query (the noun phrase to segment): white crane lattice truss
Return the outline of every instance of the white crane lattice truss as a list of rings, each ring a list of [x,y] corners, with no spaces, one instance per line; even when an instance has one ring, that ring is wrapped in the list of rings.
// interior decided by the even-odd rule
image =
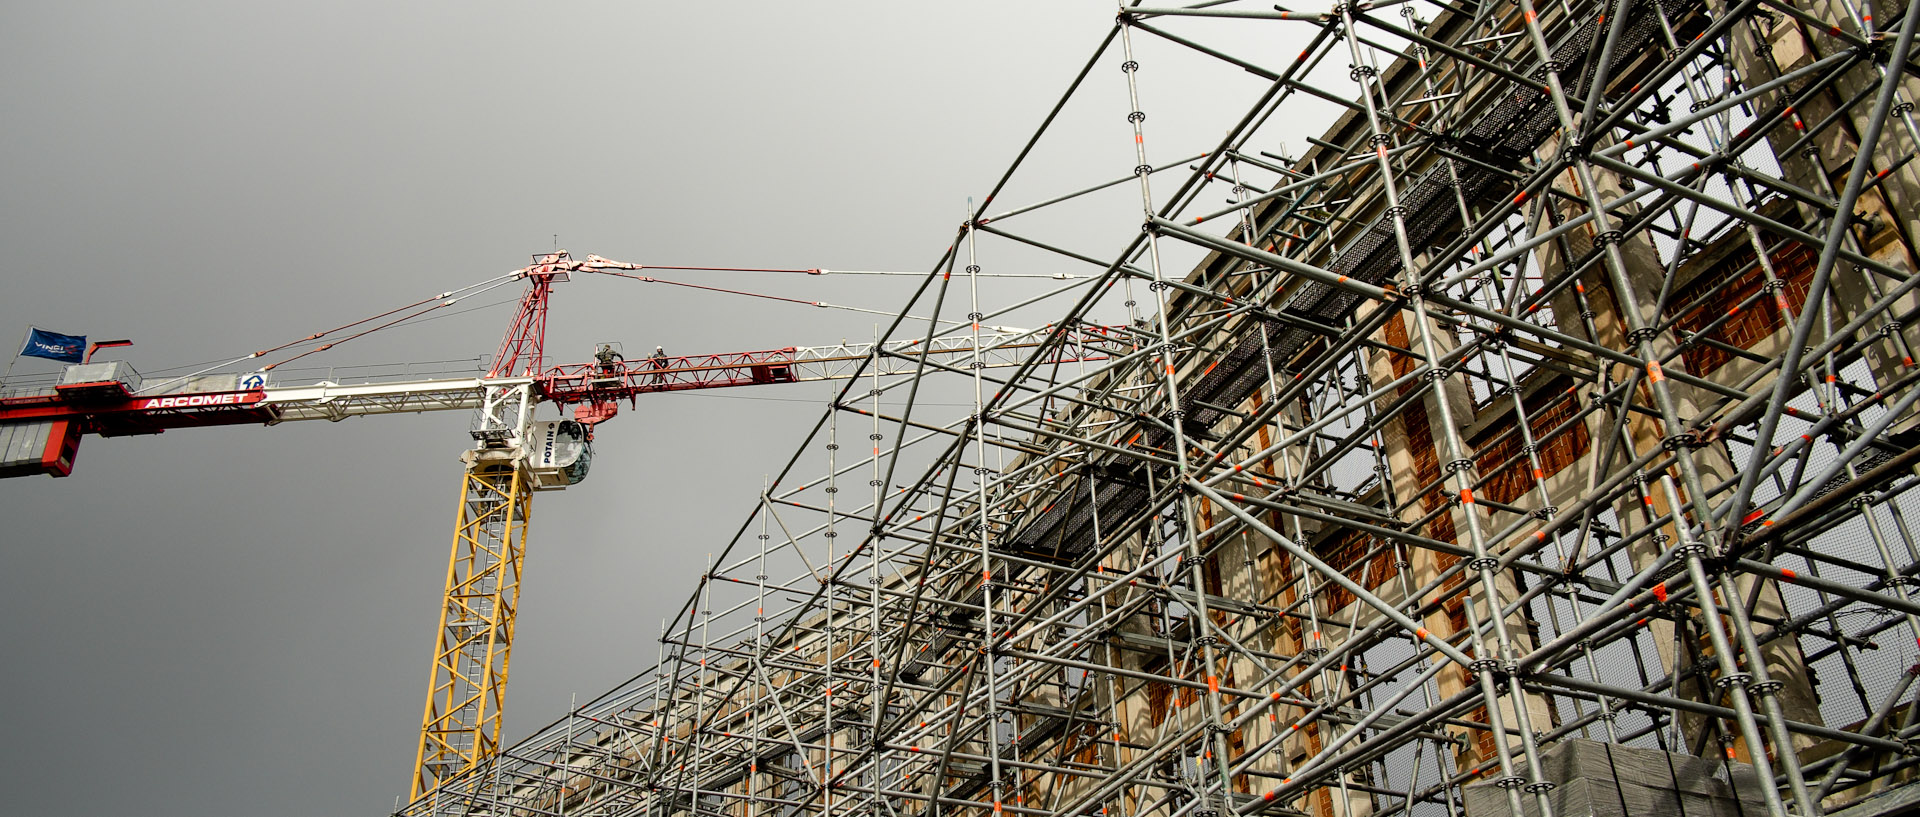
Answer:
[[[406,814],[775,816],[808,814],[1122,816],[1574,813],[1585,798],[1643,814],[1893,814],[1914,802],[1916,636],[1914,520],[1920,389],[1909,340],[1917,308],[1914,40],[1920,3],[1648,0],[1434,4],[1423,0],[1294,12],[1235,5],[1125,11],[1060,104],[1094,81],[1126,82],[1137,160],[1120,181],[1049,201],[1051,207],[1118,185],[1138,187],[1144,229],[1098,260],[1023,229],[988,196],[891,329],[888,343],[933,332],[923,316],[984,318],[976,275],[1015,242],[1096,274],[1054,326],[1124,306],[1140,330],[1110,355],[1000,369],[874,355],[826,415],[745,519],[663,638],[659,665],[407,805]],[[1140,79],[1157,49],[1201,53],[1268,82],[1204,157],[1155,171]],[[1271,130],[1304,98],[1335,102],[1343,112],[1303,155],[1274,154]],[[1299,56],[1229,52],[1184,27],[1202,21],[1301,35]],[[1163,252],[1198,247],[1206,257],[1185,276],[1161,268]],[[926,399],[975,396],[958,418]]]

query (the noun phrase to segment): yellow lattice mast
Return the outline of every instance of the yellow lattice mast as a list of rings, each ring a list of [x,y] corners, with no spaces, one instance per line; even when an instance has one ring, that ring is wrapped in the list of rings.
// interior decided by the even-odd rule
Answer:
[[[498,751],[521,574],[524,562],[532,493],[527,461],[512,450],[469,451],[451,551],[412,790],[414,798]]]

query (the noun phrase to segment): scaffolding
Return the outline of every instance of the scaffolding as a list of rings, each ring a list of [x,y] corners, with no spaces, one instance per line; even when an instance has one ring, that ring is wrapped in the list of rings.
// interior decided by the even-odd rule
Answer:
[[[1920,731],[1916,521],[1920,380],[1908,334],[1919,309],[1914,37],[1920,4],[1860,6],[1856,0],[1580,0],[1461,3],[1387,1],[1305,12],[1238,4],[1125,9],[1053,109],[787,463],[736,528],[686,549],[715,551],[690,601],[661,631],[658,665],[403,807],[403,814],[995,817],[1572,814],[1576,788],[1646,814],[1892,814],[1915,803]],[[1100,81],[1125,82],[1135,165],[1029,207],[993,208],[1067,104]],[[1201,156],[1154,166],[1142,76],[1167,52],[1200,57],[1258,77],[1264,88]],[[1137,190],[1118,249],[1096,257],[1021,224],[1029,214]],[[1050,330],[1021,365],[988,371],[982,324],[1047,309]],[[1341,111],[1308,149],[1289,156],[1275,137],[1308,101]],[[1020,252],[1010,271],[1061,285],[1013,300],[984,267]],[[913,340],[973,351],[949,363],[898,354],[887,344]],[[1209,43],[1222,26],[1260,28],[1253,53]],[[1269,68],[1279,41],[1302,44],[1290,64]],[[1184,276],[1162,267],[1183,254],[1200,259]]]

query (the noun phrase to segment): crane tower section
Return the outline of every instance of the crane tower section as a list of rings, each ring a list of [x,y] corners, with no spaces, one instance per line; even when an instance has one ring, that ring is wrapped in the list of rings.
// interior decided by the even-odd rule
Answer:
[[[496,752],[499,742],[534,487],[564,488],[569,482],[550,468],[538,476],[532,462],[535,395],[532,381],[486,383],[472,433],[476,447],[463,455],[464,470],[411,789],[414,797]],[[489,380],[504,376],[538,374],[542,362],[548,305],[553,284],[568,279],[566,252],[534,257],[535,263],[519,272],[530,282],[488,375]]]

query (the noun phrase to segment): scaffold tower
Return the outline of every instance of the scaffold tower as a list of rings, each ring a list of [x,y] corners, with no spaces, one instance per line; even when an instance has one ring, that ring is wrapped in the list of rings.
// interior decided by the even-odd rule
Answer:
[[[1124,9],[989,195],[970,209],[943,252],[779,474],[709,541],[671,546],[714,555],[680,613],[660,630],[657,665],[402,806],[403,815],[1238,817],[1249,815],[1892,815],[1919,808],[1920,546],[1920,376],[1912,346],[1920,310],[1917,1],[1831,0],[1390,0],[1303,10],[1248,3]],[[1069,105],[1120,97],[1131,163],[1019,207],[1000,204]],[[1198,59],[1255,77],[1261,87],[1206,145],[1157,144],[1153,70]],[[1116,244],[1089,250],[1041,214],[1122,197]],[[1051,330],[1011,366],[983,336],[1007,315],[1040,312]],[[1330,110],[1301,150],[1280,144],[1303,110]],[[898,351],[913,342],[960,351],[941,359]]]

